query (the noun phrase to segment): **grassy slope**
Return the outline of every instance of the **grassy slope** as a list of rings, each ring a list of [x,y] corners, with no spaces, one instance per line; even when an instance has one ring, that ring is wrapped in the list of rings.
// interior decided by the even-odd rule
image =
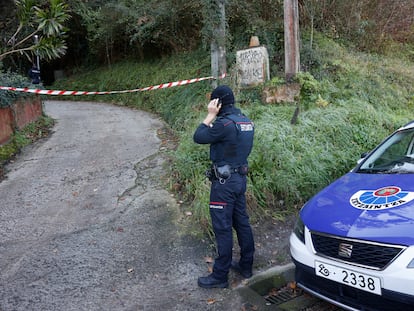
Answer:
[[[312,56],[302,61],[312,63],[310,72],[315,78],[310,86],[305,85],[300,104],[301,111],[296,125],[289,124],[296,106],[290,105],[264,105],[260,100],[260,88],[247,91],[236,91],[237,98],[242,99],[241,107],[255,122],[257,128],[254,148],[250,158],[251,173],[248,194],[248,202],[254,217],[271,217],[280,218],[295,211],[297,207],[323,187],[353,167],[360,154],[371,149],[397,127],[414,118],[414,64],[401,57],[383,57],[350,51],[328,40],[319,38],[312,50]],[[192,140],[192,133],[205,114],[206,94],[212,90],[208,81],[195,84],[168,89],[140,93],[93,98],[101,101],[114,102],[156,112],[169,124],[179,137],[180,143],[177,150],[171,155],[174,160],[170,184],[181,184],[180,193],[193,207],[195,218],[202,225],[208,227],[208,199],[209,185],[203,174],[208,165],[208,147],[195,145]],[[84,72],[56,84],[55,88],[90,90],[108,90],[129,89],[184,79],[210,75],[209,54],[199,51],[180,55],[150,63],[141,63],[126,61],[114,65],[110,68],[101,68]],[[233,76],[221,82],[233,85]]]

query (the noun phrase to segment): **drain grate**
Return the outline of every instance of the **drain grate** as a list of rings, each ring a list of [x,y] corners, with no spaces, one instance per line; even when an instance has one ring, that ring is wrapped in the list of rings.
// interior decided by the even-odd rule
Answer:
[[[284,287],[284,288],[276,290],[277,289],[273,289],[268,295],[264,296],[267,305],[278,305],[286,302],[302,295],[303,294],[303,290],[299,289],[293,289],[288,287]]]

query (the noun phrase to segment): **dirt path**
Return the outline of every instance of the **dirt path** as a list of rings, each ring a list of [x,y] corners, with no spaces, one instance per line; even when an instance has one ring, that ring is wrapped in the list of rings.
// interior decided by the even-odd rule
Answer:
[[[203,261],[209,246],[181,235],[177,224],[180,214],[175,199],[158,183],[164,159],[160,147],[160,141],[156,134],[163,126],[162,121],[144,112],[104,104],[49,101],[45,103],[45,113],[58,120],[52,136],[27,148],[7,169],[8,178],[0,184],[0,310],[206,310],[239,310],[240,302],[234,290],[204,290],[197,287],[197,277],[206,273],[206,265]]]
[[[210,243],[196,240],[184,234],[182,217],[184,213],[160,182],[165,161],[164,146],[156,133],[163,133],[164,125],[157,117],[144,112],[105,104],[78,102],[46,101],[45,112],[58,121],[51,136],[25,149],[7,169],[7,177],[0,185],[0,311],[22,310],[118,310],[154,311],[165,310],[249,310],[235,288],[241,281],[238,275],[230,274],[231,288],[207,290],[197,287],[197,277],[208,273],[204,257],[214,255]],[[288,236],[292,227],[292,219],[284,222],[267,219],[252,224],[255,236],[256,248],[254,274],[263,271],[273,266],[289,262],[288,247]]]

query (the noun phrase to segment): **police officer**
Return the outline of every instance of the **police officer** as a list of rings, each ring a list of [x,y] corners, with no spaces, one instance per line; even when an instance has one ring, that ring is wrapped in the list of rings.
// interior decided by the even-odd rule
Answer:
[[[32,81],[32,84],[39,84],[40,82],[40,71],[37,67],[36,65],[33,65],[31,69],[30,69],[28,74]]]
[[[210,200],[209,204],[213,230],[215,235],[218,255],[213,266],[213,271],[210,275],[198,278],[198,286],[206,288],[212,288],[217,287],[221,288],[228,287],[228,273],[231,267],[246,278],[251,277],[254,251],[254,241],[248,215],[246,211],[246,201],[245,197],[246,185],[246,177],[248,170],[248,163],[247,159],[253,146],[254,124],[234,106],[234,95],[230,87],[225,85],[215,88],[211,95],[211,100],[208,105],[208,113],[206,117],[196,130],[193,137],[195,142],[199,144],[210,144],[210,158],[212,162],[212,169],[207,172],[211,181]],[[240,253],[240,261],[232,261],[233,236],[232,227],[236,230]]]

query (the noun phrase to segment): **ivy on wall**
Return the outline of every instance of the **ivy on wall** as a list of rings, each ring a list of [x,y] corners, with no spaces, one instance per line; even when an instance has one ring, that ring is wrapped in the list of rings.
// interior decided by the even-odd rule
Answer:
[[[9,72],[4,72],[6,73],[1,73],[0,78],[0,86],[25,87],[34,87],[28,78],[18,74]],[[12,105],[17,99],[22,98],[33,96],[29,93],[15,92],[0,90],[0,108],[8,107]],[[35,88],[39,88],[38,84]]]

